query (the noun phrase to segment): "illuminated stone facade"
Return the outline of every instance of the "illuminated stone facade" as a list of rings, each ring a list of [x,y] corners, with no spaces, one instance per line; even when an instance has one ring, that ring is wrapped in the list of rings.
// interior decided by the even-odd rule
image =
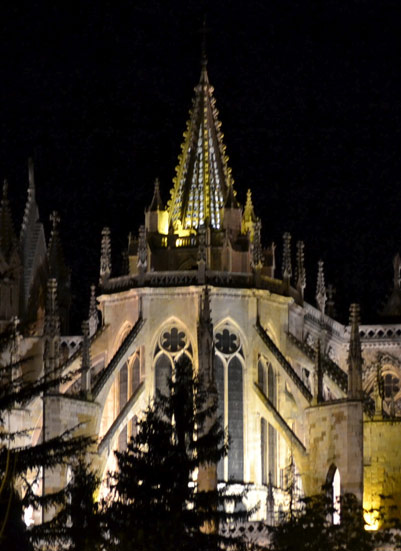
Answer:
[[[206,67],[203,63],[168,206],[163,206],[158,182],[136,237],[130,237],[127,252],[127,273],[115,275],[111,262],[111,232],[107,227],[102,231],[99,292],[92,291],[88,322],[83,326],[83,336],[64,337],[69,304],[68,271],[63,263],[57,231],[57,216],[53,218],[52,237],[47,250],[35,200],[32,165],[25,215],[19,245],[14,235],[5,187],[1,207],[0,291],[8,301],[1,301],[1,328],[5,330],[14,316],[29,320],[30,334],[20,334],[16,321],[8,348],[2,352],[2,365],[22,359],[21,370],[28,378],[46,372],[75,373],[74,379],[43,399],[37,398],[24,410],[11,411],[10,428],[35,427],[31,435],[23,438],[34,445],[42,436],[49,437],[80,424],[79,430],[98,437],[95,463],[102,475],[113,466],[115,449],[124,449],[156,388],[164,390],[177,358],[184,353],[198,370],[210,369],[218,390],[220,414],[232,437],[228,456],[217,466],[218,480],[250,484],[247,504],[261,503],[255,517],[273,521],[288,504],[289,486],[298,493],[314,494],[337,479],[340,493],[353,492],[368,506],[380,506],[385,494],[401,507],[401,343],[401,325],[359,326],[357,306],[352,306],[350,326],[343,326],[331,317],[333,303],[330,290],[325,288],[323,264],[319,263],[315,307],[304,301],[305,277],[302,242],[297,244],[295,278],[293,274],[290,235],[284,235],[282,271],[277,275],[274,244],[263,246],[261,239],[261,220],[256,216],[249,190],[244,209],[237,200]],[[57,471],[45,484],[50,488],[65,483],[69,472]],[[398,275],[388,315],[395,309],[400,284]]]

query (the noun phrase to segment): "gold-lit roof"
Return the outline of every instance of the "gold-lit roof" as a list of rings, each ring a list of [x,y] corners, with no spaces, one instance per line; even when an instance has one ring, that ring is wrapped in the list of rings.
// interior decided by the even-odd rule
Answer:
[[[179,157],[179,164],[176,168],[176,175],[173,181],[174,185],[171,191],[171,198],[168,204],[169,220],[175,231],[190,231],[204,225],[217,229],[221,227],[221,210],[224,204],[230,185],[232,185],[231,170],[228,166],[228,158],[225,154],[225,147],[223,143],[223,135],[220,130],[221,124],[218,120],[218,113],[213,95],[214,90],[209,81],[205,61],[202,65],[200,81],[195,90],[195,96],[184,136],[184,141],[181,146],[182,152]]]

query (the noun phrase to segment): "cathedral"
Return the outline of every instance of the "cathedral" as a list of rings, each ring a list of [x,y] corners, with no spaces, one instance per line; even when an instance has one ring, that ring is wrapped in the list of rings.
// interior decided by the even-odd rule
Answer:
[[[129,235],[123,272],[117,273],[111,263],[112,231],[106,227],[102,230],[98,286],[92,286],[88,314],[80,335],[69,335],[70,274],[62,252],[57,213],[53,213],[50,239],[46,240],[35,195],[34,166],[30,160],[26,206],[19,236],[15,232],[5,182],[0,209],[0,332],[10,336],[0,351],[0,366],[15,365],[12,375],[32,380],[48,373],[73,374],[44,397],[37,397],[22,409],[10,410],[8,420],[10,430],[29,429],[14,444],[32,445],[73,428],[78,433],[97,437],[97,448],[93,464],[103,478],[115,464],[114,450],[124,450],[136,430],[136,423],[157,389],[164,391],[177,359],[184,354],[198,371],[210,370],[217,385],[219,414],[232,440],[227,456],[217,466],[219,482],[230,481],[237,487],[249,485],[245,507],[260,506],[252,519],[274,522],[288,506],[289,486],[299,495],[314,495],[329,486],[333,499],[347,492],[355,493],[367,510],[397,506],[401,518],[401,335],[401,258],[394,258],[394,288],[384,310],[386,323],[366,326],[360,323],[358,304],[350,305],[349,326],[335,321],[332,288],[326,288],[323,262],[318,264],[315,305],[303,299],[306,284],[303,241],[292,247],[290,234],[284,234],[281,252],[282,266],[276,266],[276,244],[262,242],[260,212],[254,207],[249,189],[244,206],[239,203],[225,147],[206,64],[203,60],[167,205],[162,203],[158,180],[145,212],[143,223]],[[68,482],[69,470],[46,473],[46,489],[56,489]],[[367,512],[366,527],[376,530],[380,520]],[[31,511],[26,522],[40,522],[38,511]]]

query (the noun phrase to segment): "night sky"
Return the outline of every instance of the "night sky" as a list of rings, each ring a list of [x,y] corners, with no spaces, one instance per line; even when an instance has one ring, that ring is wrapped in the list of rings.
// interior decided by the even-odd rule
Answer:
[[[295,259],[295,241],[304,239],[307,271],[307,299],[314,303],[318,259],[325,261],[326,282],[336,286],[339,317],[344,321],[350,301],[362,302],[362,322],[373,321],[392,285],[392,257],[401,248],[400,139],[401,117],[401,3],[397,1],[284,1],[211,2],[150,0],[134,2],[16,3],[13,8],[0,7],[0,178],[8,178],[16,228],[20,227],[27,186],[27,157],[34,156],[38,204],[49,236],[49,213],[55,208],[61,215],[61,232],[76,299],[75,320],[86,315],[90,283],[97,282],[101,227],[111,226],[115,272],[119,272],[120,252],[130,231],[136,232],[152,194],[154,177],[160,177],[163,199],[167,201],[195,85],[200,75],[200,32],[205,11],[207,15],[209,68],[239,200],[244,204],[247,188],[251,187],[257,214],[262,218],[264,243],[277,242],[277,276],[281,273],[282,232],[291,231]]]

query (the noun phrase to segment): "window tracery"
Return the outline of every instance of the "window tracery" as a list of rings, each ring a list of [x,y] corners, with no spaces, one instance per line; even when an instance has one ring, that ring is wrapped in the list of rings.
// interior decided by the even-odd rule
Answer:
[[[185,331],[176,321],[167,326],[161,331],[156,344],[154,355],[155,383],[155,389],[167,396],[169,389],[168,381],[172,377],[174,362],[184,353],[192,363],[193,359],[192,347],[189,339]]]

